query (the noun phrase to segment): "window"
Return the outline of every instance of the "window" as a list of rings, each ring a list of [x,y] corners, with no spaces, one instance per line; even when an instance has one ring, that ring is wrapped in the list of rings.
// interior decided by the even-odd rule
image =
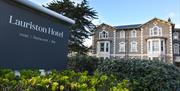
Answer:
[[[150,53],[151,50],[151,41],[148,41],[148,49]]]
[[[174,54],[179,54],[179,44],[174,44]]]
[[[104,52],[104,43],[100,43],[100,52]]]
[[[162,36],[162,28],[158,27],[159,26],[154,26],[154,27],[150,29],[150,36]]]
[[[136,30],[132,30],[131,33],[131,37],[134,38],[136,37]]]
[[[106,31],[104,29],[103,31],[99,33],[99,38],[102,39],[107,39],[109,35],[110,34]]]
[[[119,52],[125,52],[125,43],[124,42],[120,42],[119,45]]]
[[[156,52],[159,51],[159,41],[157,40],[153,40],[152,43],[152,52]]]
[[[178,40],[179,35],[177,34],[179,33],[175,32],[173,34],[173,39],[177,39]]]
[[[137,52],[137,42],[131,42],[131,52]]]
[[[109,43],[106,43],[106,52],[109,52]]]
[[[147,52],[150,53],[165,53],[165,40],[163,39],[149,39],[147,42]]]
[[[97,48],[100,48],[100,52],[110,52],[110,42],[106,41],[101,41],[99,47]]]
[[[164,43],[165,42],[161,41],[161,51],[164,51]]]
[[[125,31],[123,30],[121,31],[120,32],[120,38],[125,38]]]

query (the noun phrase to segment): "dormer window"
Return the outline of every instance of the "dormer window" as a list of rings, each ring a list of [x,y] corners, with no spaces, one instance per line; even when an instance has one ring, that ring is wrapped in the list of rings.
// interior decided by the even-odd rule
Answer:
[[[178,32],[174,32],[173,35],[173,39],[174,39],[178,40],[179,36]]]
[[[131,33],[131,37],[133,38],[137,37],[137,35],[136,30],[132,30]]]
[[[159,26],[154,26],[154,27],[150,29],[150,36],[162,36],[162,28],[158,27]]]
[[[102,39],[107,39],[109,35],[110,34],[106,31],[104,29],[103,31],[99,33],[99,38]]]

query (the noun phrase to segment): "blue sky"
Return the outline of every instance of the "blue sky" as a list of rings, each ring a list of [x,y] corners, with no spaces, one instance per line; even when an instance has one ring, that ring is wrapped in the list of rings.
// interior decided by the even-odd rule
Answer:
[[[89,5],[95,9],[98,13],[98,20],[92,21],[96,24],[105,23],[112,25],[120,25],[129,24],[144,23],[151,19],[155,17],[166,20],[169,18],[167,17],[171,17],[172,21],[178,26],[176,27],[180,27],[180,0],[87,0],[89,1]],[[43,4],[45,4],[54,0],[29,0],[40,5]],[[83,0],[72,0],[75,2],[80,2]]]
[[[175,26],[180,28],[180,0],[88,0],[89,2],[90,7],[94,8],[98,13],[98,17],[99,19],[92,21],[96,24],[98,24],[105,23],[113,26],[120,25],[135,24],[144,23],[153,18],[156,17],[161,19],[166,20],[170,17],[173,20],[171,21],[177,25]],[[42,4],[46,4],[47,2],[54,1],[52,0],[29,0],[40,5]],[[80,2],[83,0],[72,0],[75,2]],[[88,41],[87,45],[90,45],[90,42]]]

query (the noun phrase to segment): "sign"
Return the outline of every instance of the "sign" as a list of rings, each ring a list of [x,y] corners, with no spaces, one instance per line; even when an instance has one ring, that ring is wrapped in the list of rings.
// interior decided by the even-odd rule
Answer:
[[[22,69],[27,68],[34,69],[56,69],[61,70],[65,68],[66,67],[67,57],[67,49],[68,45],[67,44],[69,35],[69,31],[68,29],[71,24],[65,21],[52,16],[45,13],[37,10],[33,8],[33,9],[17,2],[15,2],[11,0],[0,0],[0,68]]]

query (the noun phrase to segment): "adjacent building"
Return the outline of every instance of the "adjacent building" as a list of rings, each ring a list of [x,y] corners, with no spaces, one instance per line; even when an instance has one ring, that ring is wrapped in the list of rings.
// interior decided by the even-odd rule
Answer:
[[[108,25],[103,23],[97,27],[94,34],[93,39],[92,48],[93,46],[93,52],[96,57],[107,58],[114,58],[116,59],[125,58],[129,59],[130,58],[144,59],[157,60],[161,60],[168,63],[172,63],[179,64],[180,62],[180,52],[179,48],[180,42],[180,29],[176,29],[174,24],[169,20],[169,21],[162,20],[157,18],[154,18],[143,24],[124,25],[120,26],[114,26]]]

